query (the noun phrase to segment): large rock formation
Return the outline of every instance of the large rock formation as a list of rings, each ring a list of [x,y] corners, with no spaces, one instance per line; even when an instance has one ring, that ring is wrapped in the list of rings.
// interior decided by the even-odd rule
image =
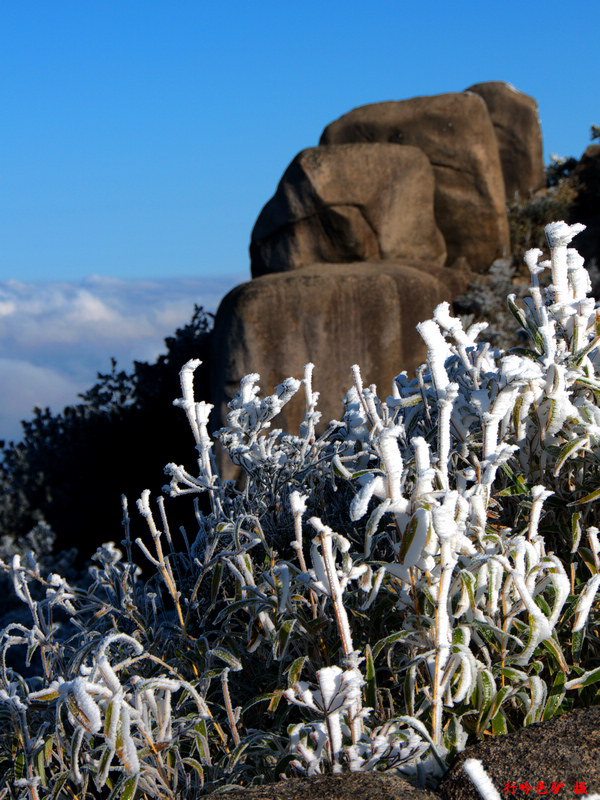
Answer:
[[[454,93],[367,105],[352,110],[327,126],[320,139],[321,146],[354,142],[382,142],[416,146],[425,153],[433,166],[435,177],[435,218],[446,242],[449,265],[459,257],[465,257],[472,270],[484,272],[495,259],[507,255],[510,247],[505,201],[504,181],[495,131],[485,101],[475,93]]]
[[[333,263],[395,259],[417,266],[443,266],[446,259],[446,249],[443,237],[436,225],[433,210],[434,174],[427,158],[421,150],[413,147],[399,147],[388,144],[348,144],[306,149],[299,154],[285,171],[275,194],[263,208],[253,230],[250,248],[252,276],[301,268],[317,262]]]
[[[424,361],[425,348],[415,329],[416,324],[429,316],[437,304],[465,291],[469,274],[437,267],[426,271],[395,262],[373,261],[347,264],[314,264],[299,270],[267,275],[237,286],[223,300],[216,316],[211,361],[213,372],[215,424],[224,423],[227,403],[239,388],[240,379],[251,372],[260,374],[262,387],[268,393],[287,376],[302,378],[304,364],[314,362],[314,389],[321,393],[319,406],[324,422],[341,417],[343,397],[351,384],[350,366],[360,364],[365,384],[375,383],[384,395],[391,393],[392,379],[403,369],[411,372]],[[288,404],[277,419],[277,427],[296,432],[304,414],[303,399],[298,397]]]
[[[545,175],[542,136],[537,103],[534,98],[524,94],[505,82],[495,81],[475,84],[466,90],[481,96],[486,104],[496,134],[507,198],[512,199],[516,194],[525,197],[545,186]]]
[[[252,281],[235,288],[221,303],[216,318],[211,361],[215,428],[225,423],[226,405],[238,390],[241,377],[257,372],[267,393],[288,376],[302,377],[305,362],[315,363],[314,382],[324,420],[339,418],[353,363],[360,364],[366,383],[375,383],[383,393],[390,391],[392,378],[402,369],[410,373],[424,360],[425,348],[414,327],[442,300],[451,300],[466,290],[472,270],[485,272],[498,257],[508,254],[509,244],[501,154],[509,166],[518,161],[518,154],[534,147],[521,139],[535,139],[535,121],[523,111],[528,122],[518,126],[515,142],[499,134],[509,109],[534,108],[535,102],[501,84],[477,84],[472,91],[375,104],[355,109],[326,127],[319,146],[302,151],[287,168],[273,197],[265,205],[253,230],[250,246]],[[304,412],[300,398],[288,405],[275,424],[286,430],[297,430]]]

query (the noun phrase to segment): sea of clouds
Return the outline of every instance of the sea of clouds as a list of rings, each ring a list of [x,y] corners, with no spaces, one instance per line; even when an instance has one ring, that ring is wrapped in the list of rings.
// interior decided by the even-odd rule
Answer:
[[[78,401],[77,395],[92,386],[98,372],[110,372],[110,358],[117,358],[119,368],[130,370],[133,360],[152,361],[165,349],[163,339],[191,320],[195,303],[214,313],[222,297],[235,285],[245,280],[245,276],[231,276],[216,279],[178,278],[155,280],[123,280],[106,277],[93,276],[77,282],[22,282],[15,280],[0,282],[0,439],[19,441],[22,432],[20,420],[32,418],[33,407],[50,407],[55,413]]]

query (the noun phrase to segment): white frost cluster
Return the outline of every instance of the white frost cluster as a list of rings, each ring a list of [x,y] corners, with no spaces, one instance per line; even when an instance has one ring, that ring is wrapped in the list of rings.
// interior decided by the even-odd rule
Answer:
[[[112,544],[96,553],[90,593],[77,592],[57,574],[45,581],[42,600],[34,598],[29,583],[43,580],[33,558],[16,556],[2,567],[33,619],[29,627],[15,620],[2,632],[0,701],[26,745],[25,770],[15,785],[35,795],[43,784],[37,771],[46,731],[30,736],[28,714],[34,705],[56,706],[56,728],[63,736],[65,715],[73,737],[69,779],[84,786],[86,769],[92,769],[98,790],[120,775],[120,796],[192,793],[190,774],[198,775],[196,789],[210,773],[217,786],[251,776],[257,757],[265,768],[293,773],[397,768],[421,778],[443,773],[449,752],[464,749],[470,734],[503,733],[516,718],[526,725],[555,714],[568,693],[600,681],[600,670],[569,667],[561,642],[576,652],[597,615],[600,586],[600,534],[593,524],[600,453],[600,340],[588,274],[570,242],[582,227],[558,222],[547,227],[552,259],[541,263],[539,249],[524,255],[531,275],[531,294],[521,303],[509,295],[508,306],[529,339],[528,346],[506,353],[477,342],[482,325],[463,326],[445,302],[418,329],[427,347],[427,362],[412,380],[400,373],[386,398],[364,382],[358,365],[353,366],[342,418],[320,433],[312,364],[307,364],[302,381],[289,378],[263,399],[256,374],[244,378],[217,438],[246,478],[244,487],[220,480],[209,434],[210,405],[195,401],[193,379],[199,361],[189,361],[181,371],[182,397],[176,401],[188,417],[198,455],[197,475],[180,465],[168,464],[171,495],[207,495],[210,510],[195,509],[197,537],[176,548],[161,497],[156,518],[149,492],[143,492],[137,507],[150,529],[151,546],[136,540],[155,573],[147,582],[132,563],[130,539],[126,562]],[[13,646],[25,647],[29,664],[40,653],[44,672],[41,689],[13,679],[5,654]],[[247,721],[253,707],[264,702],[280,718],[286,700],[295,717],[287,732],[259,730]],[[301,387],[307,408],[298,435],[271,428],[272,422]],[[64,668],[65,645],[56,645],[55,613],[66,615],[80,636],[81,649]],[[252,677],[258,672],[266,694],[236,706],[249,666]],[[464,767],[484,797],[496,800],[493,788],[477,763]],[[161,645],[191,680],[183,680],[161,655]],[[560,558],[553,537],[567,528],[567,542]],[[545,289],[539,275],[550,267],[552,285]],[[275,672],[283,685],[266,685]],[[543,661],[552,664],[550,686]],[[120,621],[136,634],[118,632]],[[587,573],[575,569],[579,555]]]

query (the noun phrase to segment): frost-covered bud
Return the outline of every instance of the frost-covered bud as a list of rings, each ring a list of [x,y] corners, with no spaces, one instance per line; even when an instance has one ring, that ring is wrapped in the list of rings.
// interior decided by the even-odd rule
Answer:
[[[427,346],[428,349],[427,360],[434,386],[438,394],[443,393],[449,383],[449,379],[445,367],[445,361],[452,353],[437,324],[432,320],[428,320],[421,323],[417,324],[416,328]]]
[[[592,290],[591,280],[588,272],[584,265],[584,259],[575,249],[567,248],[567,266],[569,279],[573,293],[573,299],[576,301],[584,300]]]
[[[306,511],[307,505],[308,495],[301,494],[297,491],[293,491],[290,495],[290,503],[292,510],[293,516],[299,515],[303,515]]]
[[[543,252],[538,248],[532,248],[525,252],[524,256],[524,260],[532,276],[535,277],[545,269],[544,265],[539,263],[539,259]]]
[[[458,497],[458,492],[454,491],[448,491],[444,497],[443,504],[432,509],[432,519],[435,532],[440,541],[449,540],[453,538],[457,532],[457,525],[455,520]]]
[[[450,304],[447,302],[443,302],[436,307],[434,311],[434,320],[439,326],[450,333],[458,344],[462,344],[467,346],[473,344],[472,340],[464,331],[462,322],[459,318],[453,317],[450,313]]]
[[[537,485],[531,488],[532,502],[530,515],[529,532],[529,540],[533,539],[538,533],[538,529],[539,521],[543,504],[548,497],[552,496],[555,492],[548,490],[542,485]]]
[[[569,225],[563,221],[557,221],[545,225],[545,233],[548,243],[551,248],[564,246],[568,245],[577,234],[585,230],[586,226],[580,223]]]
[[[563,221],[549,223],[545,228],[546,237],[552,252],[552,279],[556,303],[561,305],[569,302],[567,256],[567,246],[575,235],[586,228],[580,224],[568,225]]]

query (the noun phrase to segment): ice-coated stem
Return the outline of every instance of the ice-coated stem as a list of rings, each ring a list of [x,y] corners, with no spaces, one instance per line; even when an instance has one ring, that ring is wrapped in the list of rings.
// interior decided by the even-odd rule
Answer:
[[[334,611],[344,652],[344,661],[353,668],[357,669],[357,660],[353,645],[348,617],[343,602],[343,594],[337,573],[332,545],[333,531],[316,517],[312,517],[309,521],[317,532],[320,541],[327,578],[334,607]],[[349,706],[353,742],[354,744],[362,731],[362,722],[360,716],[362,702],[360,697]]]
[[[450,456],[451,442],[450,427],[453,404],[458,396],[459,386],[455,383],[450,383],[446,388],[445,395],[438,397],[438,407],[439,411],[438,420],[438,439],[439,467],[443,488],[449,489],[448,476],[448,464]]]
[[[454,569],[458,559],[451,541],[458,531],[455,516],[459,494],[455,491],[447,492],[442,505],[432,510],[433,525],[440,544],[441,574],[437,590],[436,607],[436,651],[434,673],[433,700],[433,718],[432,723],[434,743],[440,747],[443,743],[442,721],[443,711],[443,696],[442,677],[450,654],[452,643],[451,623],[448,608],[448,600]]]

